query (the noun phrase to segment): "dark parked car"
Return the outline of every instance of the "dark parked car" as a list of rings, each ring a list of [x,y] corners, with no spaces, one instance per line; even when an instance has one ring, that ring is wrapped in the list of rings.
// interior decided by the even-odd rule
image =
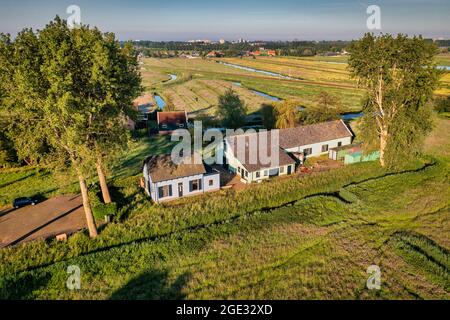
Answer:
[[[22,197],[24,198],[18,198],[13,201],[13,207],[17,209],[17,208],[29,205],[35,205],[38,201],[38,200],[31,198],[27,197],[29,198]]]

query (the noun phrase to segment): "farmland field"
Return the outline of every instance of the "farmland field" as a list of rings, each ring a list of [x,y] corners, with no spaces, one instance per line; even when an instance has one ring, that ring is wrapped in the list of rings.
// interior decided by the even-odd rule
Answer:
[[[0,209],[5,206],[10,205],[15,198],[20,197],[41,197],[46,198],[60,194],[68,194],[78,192],[78,179],[67,171],[55,172],[51,168],[27,166],[20,168],[0,169]],[[147,138],[130,144],[130,149],[125,152],[117,163],[113,167],[114,178],[121,178],[139,174],[142,162],[145,157],[152,154],[167,153],[171,144],[169,137],[161,136],[155,137]]]
[[[352,83],[346,77],[345,65],[335,65],[325,62],[306,61],[300,62],[293,60],[292,70],[299,73],[299,69],[296,65],[300,63],[307,68],[311,78],[305,81],[282,79],[278,77],[239,69],[223,65],[211,60],[199,59],[159,59],[151,58],[145,60],[143,68],[145,74],[149,69],[162,75],[177,74],[177,81],[154,83],[146,87],[148,91],[160,93],[165,99],[169,98],[177,109],[191,111],[200,110],[210,107],[209,111],[213,113],[213,107],[217,105],[218,97],[227,87],[233,87],[246,102],[251,112],[259,109],[262,103],[268,103],[273,101],[252,92],[254,90],[282,99],[294,100],[305,106],[312,106],[316,104],[316,97],[322,91],[327,91],[339,97],[346,111],[358,111],[361,107],[362,91],[356,89]],[[324,78],[320,75],[325,69],[330,71],[328,78]],[[278,62],[283,65],[289,63],[290,59],[285,59]],[[276,64],[276,68],[282,69],[284,67]],[[264,66],[268,71],[272,70],[265,65]],[[235,84],[240,83],[241,87]]]
[[[221,61],[253,68],[263,70],[269,71],[292,77],[320,83],[332,83],[336,85],[343,84],[351,86],[355,83],[349,79],[349,75],[346,69],[346,64],[340,63],[331,63],[324,61],[318,61],[301,59],[278,57],[279,58],[269,57],[258,57],[257,59],[247,58],[243,59],[237,58],[227,58],[221,59]]]
[[[450,95],[450,71],[448,71],[442,76],[441,80],[440,87],[437,91],[436,89],[436,94],[438,94],[448,96]]]
[[[356,112],[361,110],[361,102],[363,98],[363,92],[359,90],[349,76],[346,63],[347,56],[337,57],[307,57],[303,58],[289,57],[266,57],[250,58],[192,59],[185,59],[179,58],[161,59],[151,58],[145,59],[142,68],[142,74],[146,91],[152,93],[157,92],[165,99],[171,101],[177,110],[186,110],[190,112],[201,110],[213,115],[218,101],[218,96],[224,92],[226,88],[233,88],[245,101],[250,112],[257,111],[263,103],[273,103],[272,100],[257,94],[252,89],[277,98],[293,100],[306,107],[316,106],[318,94],[323,91],[328,92],[339,98],[345,112]],[[440,87],[435,93],[442,95],[450,95],[450,74],[448,71],[442,78]],[[224,65],[217,62],[222,62],[270,72],[293,78],[288,79],[273,75],[260,73]],[[169,74],[177,74],[177,80],[169,81]],[[447,56],[439,56],[439,62],[445,63]]]
[[[450,66],[450,53],[447,53],[443,54],[439,54],[436,59],[436,61],[437,65],[446,66]]]

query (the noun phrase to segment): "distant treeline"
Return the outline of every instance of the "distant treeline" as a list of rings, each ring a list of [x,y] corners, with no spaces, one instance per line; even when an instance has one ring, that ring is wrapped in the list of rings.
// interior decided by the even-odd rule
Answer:
[[[450,47],[450,39],[448,40],[436,40],[434,41],[437,46],[440,47]]]
[[[341,52],[351,42],[345,41],[322,41],[318,42],[312,41],[294,41],[290,42],[272,41],[267,42],[259,41],[253,42],[235,43],[227,42],[223,44],[217,43],[199,43],[177,42],[172,41],[168,42],[138,41],[132,42],[136,48],[146,56],[152,56],[160,54],[165,51],[173,53],[175,52],[199,52],[200,54],[212,51],[221,51],[227,56],[236,56],[243,52],[259,50],[260,46],[270,50],[276,50],[277,55],[304,56],[312,56],[318,54],[330,52]]]
[[[348,41],[257,41],[238,43],[226,42],[222,44],[218,43],[197,43],[177,41],[158,42],[156,41],[134,41],[133,44],[144,56],[161,57],[171,55],[177,55],[181,53],[187,53],[198,52],[201,56],[205,56],[209,51],[219,51],[223,52],[225,56],[236,56],[244,52],[259,50],[260,46],[270,50],[276,50],[277,55],[286,56],[311,56],[330,53],[342,52],[352,42]],[[450,47],[450,40],[434,40],[435,44],[439,47]],[[433,41],[431,38],[426,40]]]

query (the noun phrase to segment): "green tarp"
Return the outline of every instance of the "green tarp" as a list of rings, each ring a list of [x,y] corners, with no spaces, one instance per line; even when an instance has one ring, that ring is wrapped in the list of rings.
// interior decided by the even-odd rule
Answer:
[[[374,161],[378,159],[379,159],[379,151],[375,151],[368,154],[363,155],[361,151],[350,154],[346,154],[344,158],[344,163],[347,164],[369,161]]]

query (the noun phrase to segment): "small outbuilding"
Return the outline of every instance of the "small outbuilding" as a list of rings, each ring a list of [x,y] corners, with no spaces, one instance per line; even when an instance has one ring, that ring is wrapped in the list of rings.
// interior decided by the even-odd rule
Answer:
[[[164,112],[160,111],[162,112],[157,112],[157,117],[158,129],[160,134],[168,134],[172,133],[175,129],[187,129],[188,117],[186,111],[168,111]]]

